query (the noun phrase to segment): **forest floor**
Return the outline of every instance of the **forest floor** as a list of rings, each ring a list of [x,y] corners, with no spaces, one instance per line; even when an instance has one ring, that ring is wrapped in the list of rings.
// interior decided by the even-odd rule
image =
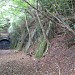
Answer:
[[[12,50],[8,51],[10,50],[5,51],[7,50],[1,51],[0,49],[0,75],[75,75],[75,45],[71,46],[73,47],[68,48],[66,42],[65,44],[64,39],[61,35],[60,37],[57,37],[51,40],[51,46],[48,51],[46,56],[40,59],[36,59],[34,56],[24,55],[26,54],[22,51],[18,52],[13,52]]]

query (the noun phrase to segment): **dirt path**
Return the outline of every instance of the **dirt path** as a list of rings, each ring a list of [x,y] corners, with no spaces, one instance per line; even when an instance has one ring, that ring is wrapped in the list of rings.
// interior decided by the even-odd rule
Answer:
[[[7,50],[8,51],[0,51],[0,75],[35,75],[36,74],[35,63],[36,61],[33,57],[27,56],[23,53],[25,52],[19,52],[17,53],[11,52]],[[34,66],[33,67],[33,65],[34,65]]]
[[[73,47],[67,48],[67,46],[64,42],[64,39],[60,37],[58,37],[53,39],[52,40],[50,44],[51,44],[50,50],[49,48],[47,55],[38,61],[38,60],[33,57],[28,56],[30,55],[25,55],[25,53],[21,51],[21,52],[16,53],[12,51],[13,52],[9,51],[0,51],[0,75],[75,75],[75,45],[71,46]]]

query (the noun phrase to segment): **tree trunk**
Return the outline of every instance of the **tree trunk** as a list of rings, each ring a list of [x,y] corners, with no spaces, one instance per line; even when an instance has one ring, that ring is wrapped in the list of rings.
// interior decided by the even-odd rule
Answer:
[[[73,7],[74,13],[75,11],[75,0],[72,0]]]
[[[21,42],[19,44],[19,51],[23,50],[22,49],[23,43],[24,43],[25,35],[25,31],[23,31],[21,38]]]

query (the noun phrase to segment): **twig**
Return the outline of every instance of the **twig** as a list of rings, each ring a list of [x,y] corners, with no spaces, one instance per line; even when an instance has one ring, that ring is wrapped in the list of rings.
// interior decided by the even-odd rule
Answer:
[[[75,31],[74,33],[73,28],[72,30],[68,24],[64,24],[64,21],[63,21],[58,13],[56,14],[60,17],[59,18],[53,15],[47,10],[47,12],[59,21],[59,23],[56,23],[62,27],[66,28],[75,35]]]
[[[41,13],[43,15],[47,18],[51,20],[52,20],[52,19],[42,12],[33,6],[28,2],[24,0],[26,3],[34,9]]]
[[[56,63],[57,66],[59,71],[59,75],[61,75],[61,73],[60,69],[61,69],[58,63]]]

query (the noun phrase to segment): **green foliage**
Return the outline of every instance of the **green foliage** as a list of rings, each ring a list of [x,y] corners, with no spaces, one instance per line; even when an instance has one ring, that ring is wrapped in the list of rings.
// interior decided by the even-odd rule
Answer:
[[[8,19],[11,20],[9,22],[10,23],[10,27],[12,25],[15,28],[15,25],[19,26],[18,25],[21,25],[22,22],[24,21],[24,17],[23,17],[25,14],[24,14],[26,12],[25,10],[28,9],[29,5],[25,1],[22,0],[1,0],[1,2],[0,2],[0,30],[4,30],[4,29],[2,29],[2,24],[4,26],[4,25],[7,25],[8,23],[7,24],[5,24],[5,22],[2,22],[2,20],[1,19],[4,19],[5,20],[5,19]],[[34,0],[30,0],[28,2],[31,4],[34,5],[35,2],[34,2]],[[17,18],[18,20],[16,20]],[[14,23],[14,21],[16,22]],[[20,18],[22,18],[20,19]],[[27,14],[26,15],[27,15]],[[8,27],[7,28],[8,28]]]
[[[22,0],[11,0],[20,7],[24,8],[28,8],[28,4],[26,3]]]
[[[23,14],[18,15],[18,17],[16,17],[11,21],[11,25],[8,30],[9,34],[10,32],[12,42],[11,47],[12,48],[16,48],[19,40],[20,40],[21,35],[21,31],[22,32],[20,28],[21,28],[22,24],[26,23],[25,22],[25,16],[24,18],[25,14],[21,13]],[[17,38],[17,36],[18,36],[18,37]]]
[[[18,7],[25,9],[28,9],[29,5],[23,0],[12,0],[14,3],[18,5]],[[35,0],[28,0],[27,2],[32,5],[35,5]]]
[[[56,11],[60,12],[62,14],[67,15],[65,14],[70,15],[72,11],[72,4],[71,0],[39,0],[39,2],[42,6],[43,10],[47,9],[51,12],[49,13],[56,13]]]
[[[1,19],[0,22],[0,31],[4,31],[5,30],[9,27],[9,23],[8,19]]]
[[[39,44],[38,49],[35,54],[36,59],[37,58],[41,58],[43,55],[43,54],[45,51],[47,47],[47,43],[45,39],[43,38],[42,38]]]

